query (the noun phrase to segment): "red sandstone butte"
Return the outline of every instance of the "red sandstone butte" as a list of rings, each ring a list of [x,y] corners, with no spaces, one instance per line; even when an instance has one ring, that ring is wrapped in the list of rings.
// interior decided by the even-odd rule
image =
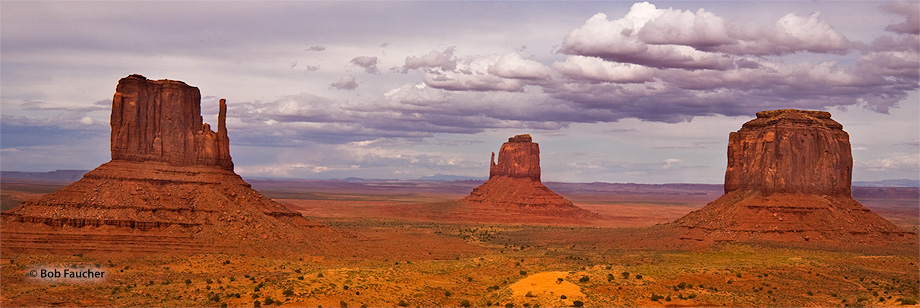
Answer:
[[[475,189],[461,201],[477,205],[482,205],[501,210],[522,210],[540,215],[561,216],[595,217],[596,214],[574,206],[572,202],[557,194],[542,184],[541,179],[539,144],[532,142],[531,136],[525,134],[511,137],[508,142],[504,143],[500,150],[496,164],[493,151],[489,180]]]
[[[852,158],[849,137],[841,124],[833,120],[828,112],[787,109],[758,112],[756,118],[744,124],[740,130],[729,134],[728,161],[724,183],[725,194],[701,209],[691,212],[673,223],[684,230],[683,239],[718,241],[769,241],[792,242],[817,241],[841,244],[861,242],[870,243],[888,240],[902,240],[916,237],[869,210],[851,197]]]
[[[18,207],[2,213],[2,248],[4,252],[67,252],[172,253],[223,252],[277,253],[286,250],[288,254],[308,246],[313,251],[340,237],[339,232],[310,221],[256,191],[233,171],[225,122],[227,109],[225,100],[220,100],[218,131],[214,132],[201,118],[199,90],[180,81],[166,80],[149,80],[139,75],[131,75],[120,80],[113,98],[111,148],[112,160],[85,174],[82,179],[55,192],[23,203]]]
[[[200,109],[200,93],[198,88],[190,86],[181,81],[167,80],[149,80],[140,75],[131,75],[120,80],[113,98],[111,121],[111,152],[112,160],[165,162],[174,165],[194,165],[217,166],[229,170],[234,169],[229,152],[229,141],[225,124],[227,107],[225,100],[221,99],[217,133],[211,131],[209,124],[203,122]]]

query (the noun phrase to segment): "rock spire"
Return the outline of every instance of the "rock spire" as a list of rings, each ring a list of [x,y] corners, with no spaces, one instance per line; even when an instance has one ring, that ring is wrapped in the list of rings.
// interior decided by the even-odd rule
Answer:
[[[541,177],[539,144],[533,142],[530,135],[525,134],[512,137],[500,147],[497,162],[493,151],[490,166],[490,176],[488,181],[476,188],[466,197],[462,201],[495,209],[518,211],[522,210],[534,214],[556,216],[595,217],[596,214],[574,206],[572,202],[557,194],[542,184]]]
[[[306,219],[256,191],[233,171],[226,125],[227,102],[221,98],[217,132],[211,131],[209,124],[201,122],[199,90],[180,81],[164,80],[151,81],[140,75],[131,75],[120,80],[113,99],[111,148],[112,160],[85,174],[82,179],[50,194],[23,202],[20,206],[2,213],[2,244],[4,252],[33,251],[49,252],[108,251],[127,253],[191,253],[208,252],[291,253],[303,248],[319,249],[323,242],[333,242],[343,237],[339,232]]]

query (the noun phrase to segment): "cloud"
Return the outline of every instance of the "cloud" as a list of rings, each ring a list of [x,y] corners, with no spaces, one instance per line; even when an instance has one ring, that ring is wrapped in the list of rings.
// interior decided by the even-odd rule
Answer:
[[[318,52],[323,51],[327,49],[325,46],[319,45],[314,45],[305,49],[305,51],[311,51]]]
[[[634,4],[628,13],[620,19],[609,20],[607,14],[599,13],[588,19],[582,27],[572,30],[564,39],[559,51],[566,54],[598,57],[610,61],[631,63],[660,68],[703,69],[729,70],[735,67],[733,56],[748,55],[782,55],[804,51],[818,53],[847,53],[851,47],[851,42],[822,21],[818,12],[805,18],[791,13],[780,18],[772,28],[764,28],[749,24],[734,24],[702,9],[694,12],[671,9],[660,9],[646,2]]]
[[[855,162],[855,166],[861,168],[873,171],[904,170],[920,171],[920,153],[892,153],[887,155],[887,157],[879,159],[866,161],[859,161]]]
[[[920,3],[914,2],[910,2],[903,0],[898,0],[887,3],[881,7],[884,12],[903,16],[906,20],[902,23],[888,25],[885,30],[901,34],[907,34],[920,35]]]
[[[359,86],[356,82],[354,77],[350,75],[342,76],[338,81],[334,82],[329,87],[341,90],[351,90],[355,89]]]
[[[79,105],[57,106],[47,106],[48,102],[28,100],[22,102],[20,106],[23,110],[42,111],[65,111],[83,113],[97,111],[110,110],[112,102],[109,98],[109,100],[102,100],[94,102],[91,106]]]
[[[635,64],[605,61],[599,58],[594,57],[576,56],[568,56],[564,62],[555,62],[552,66],[553,69],[572,79],[594,82],[635,83],[647,82],[654,80],[655,70],[651,68]]]
[[[377,67],[378,61],[377,57],[364,56],[360,56],[352,59],[350,63],[364,68],[366,72],[372,74],[376,74],[380,72]]]
[[[504,78],[523,79],[532,79],[534,80],[545,79],[549,77],[549,71],[546,66],[536,61],[524,59],[517,53],[511,53],[502,56],[493,64],[488,67],[488,72],[493,75]]]
[[[409,70],[420,69],[439,69],[443,71],[451,71],[456,69],[457,61],[453,54],[455,50],[455,47],[448,47],[443,52],[433,51],[421,57],[413,56],[406,57],[405,64],[402,68],[401,72],[406,74]]]

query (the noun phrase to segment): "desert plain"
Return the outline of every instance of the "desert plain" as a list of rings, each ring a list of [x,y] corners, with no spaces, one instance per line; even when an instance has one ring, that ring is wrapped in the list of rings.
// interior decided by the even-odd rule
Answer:
[[[919,261],[917,244],[865,248],[840,244],[724,243],[713,245],[682,244],[656,230],[722,195],[722,185],[676,184],[544,183],[577,206],[598,214],[597,218],[575,219],[535,215],[530,223],[521,223],[517,215],[461,206],[459,200],[482,181],[426,181],[247,179],[257,191],[314,221],[329,226],[352,240],[322,244],[318,249],[293,253],[257,254],[230,251],[209,253],[137,253],[68,248],[71,253],[56,251],[3,254],[0,275],[0,305],[5,306],[82,306],[389,307],[477,306],[500,307],[619,306],[866,306],[870,307],[917,306]],[[917,233],[919,189],[901,187],[853,187],[853,198],[901,228]],[[24,201],[65,187],[69,181],[3,178],[2,205],[5,211]],[[31,268],[51,266],[105,270],[106,279],[92,282],[44,281],[26,276]]]

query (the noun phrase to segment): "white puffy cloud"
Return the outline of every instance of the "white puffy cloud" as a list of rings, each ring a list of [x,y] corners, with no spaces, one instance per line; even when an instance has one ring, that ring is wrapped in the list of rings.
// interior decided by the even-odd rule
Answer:
[[[517,53],[509,53],[498,58],[496,62],[488,67],[488,72],[493,75],[505,78],[522,79],[545,79],[549,77],[549,71],[547,67],[541,63],[532,60],[524,59]]]
[[[563,38],[560,51],[567,54],[599,57],[611,61],[632,63],[660,68],[707,69],[727,70],[734,67],[734,55],[780,55],[804,51],[818,53],[844,53],[850,50],[850,41],[819,19],[819,12],[805,18],[791,13],[780,18],[772,28],[763,28],[756,25],[730,23],[712,13],[701,9],[696,12],[657,8],[651,4],[644,2],[634,4],[629,12],[622,18],[611,20],[604,13],[599,13],[588,19],[582,27],[573,30]]]
[[[555,70],[572,79],[601,82],[630,83],[640,83],[654,80],[655,69],[635,64],[605,61],[599,58],[594,57],[576,56],[568,56],[564,62],[555,62],[552,66]]]

